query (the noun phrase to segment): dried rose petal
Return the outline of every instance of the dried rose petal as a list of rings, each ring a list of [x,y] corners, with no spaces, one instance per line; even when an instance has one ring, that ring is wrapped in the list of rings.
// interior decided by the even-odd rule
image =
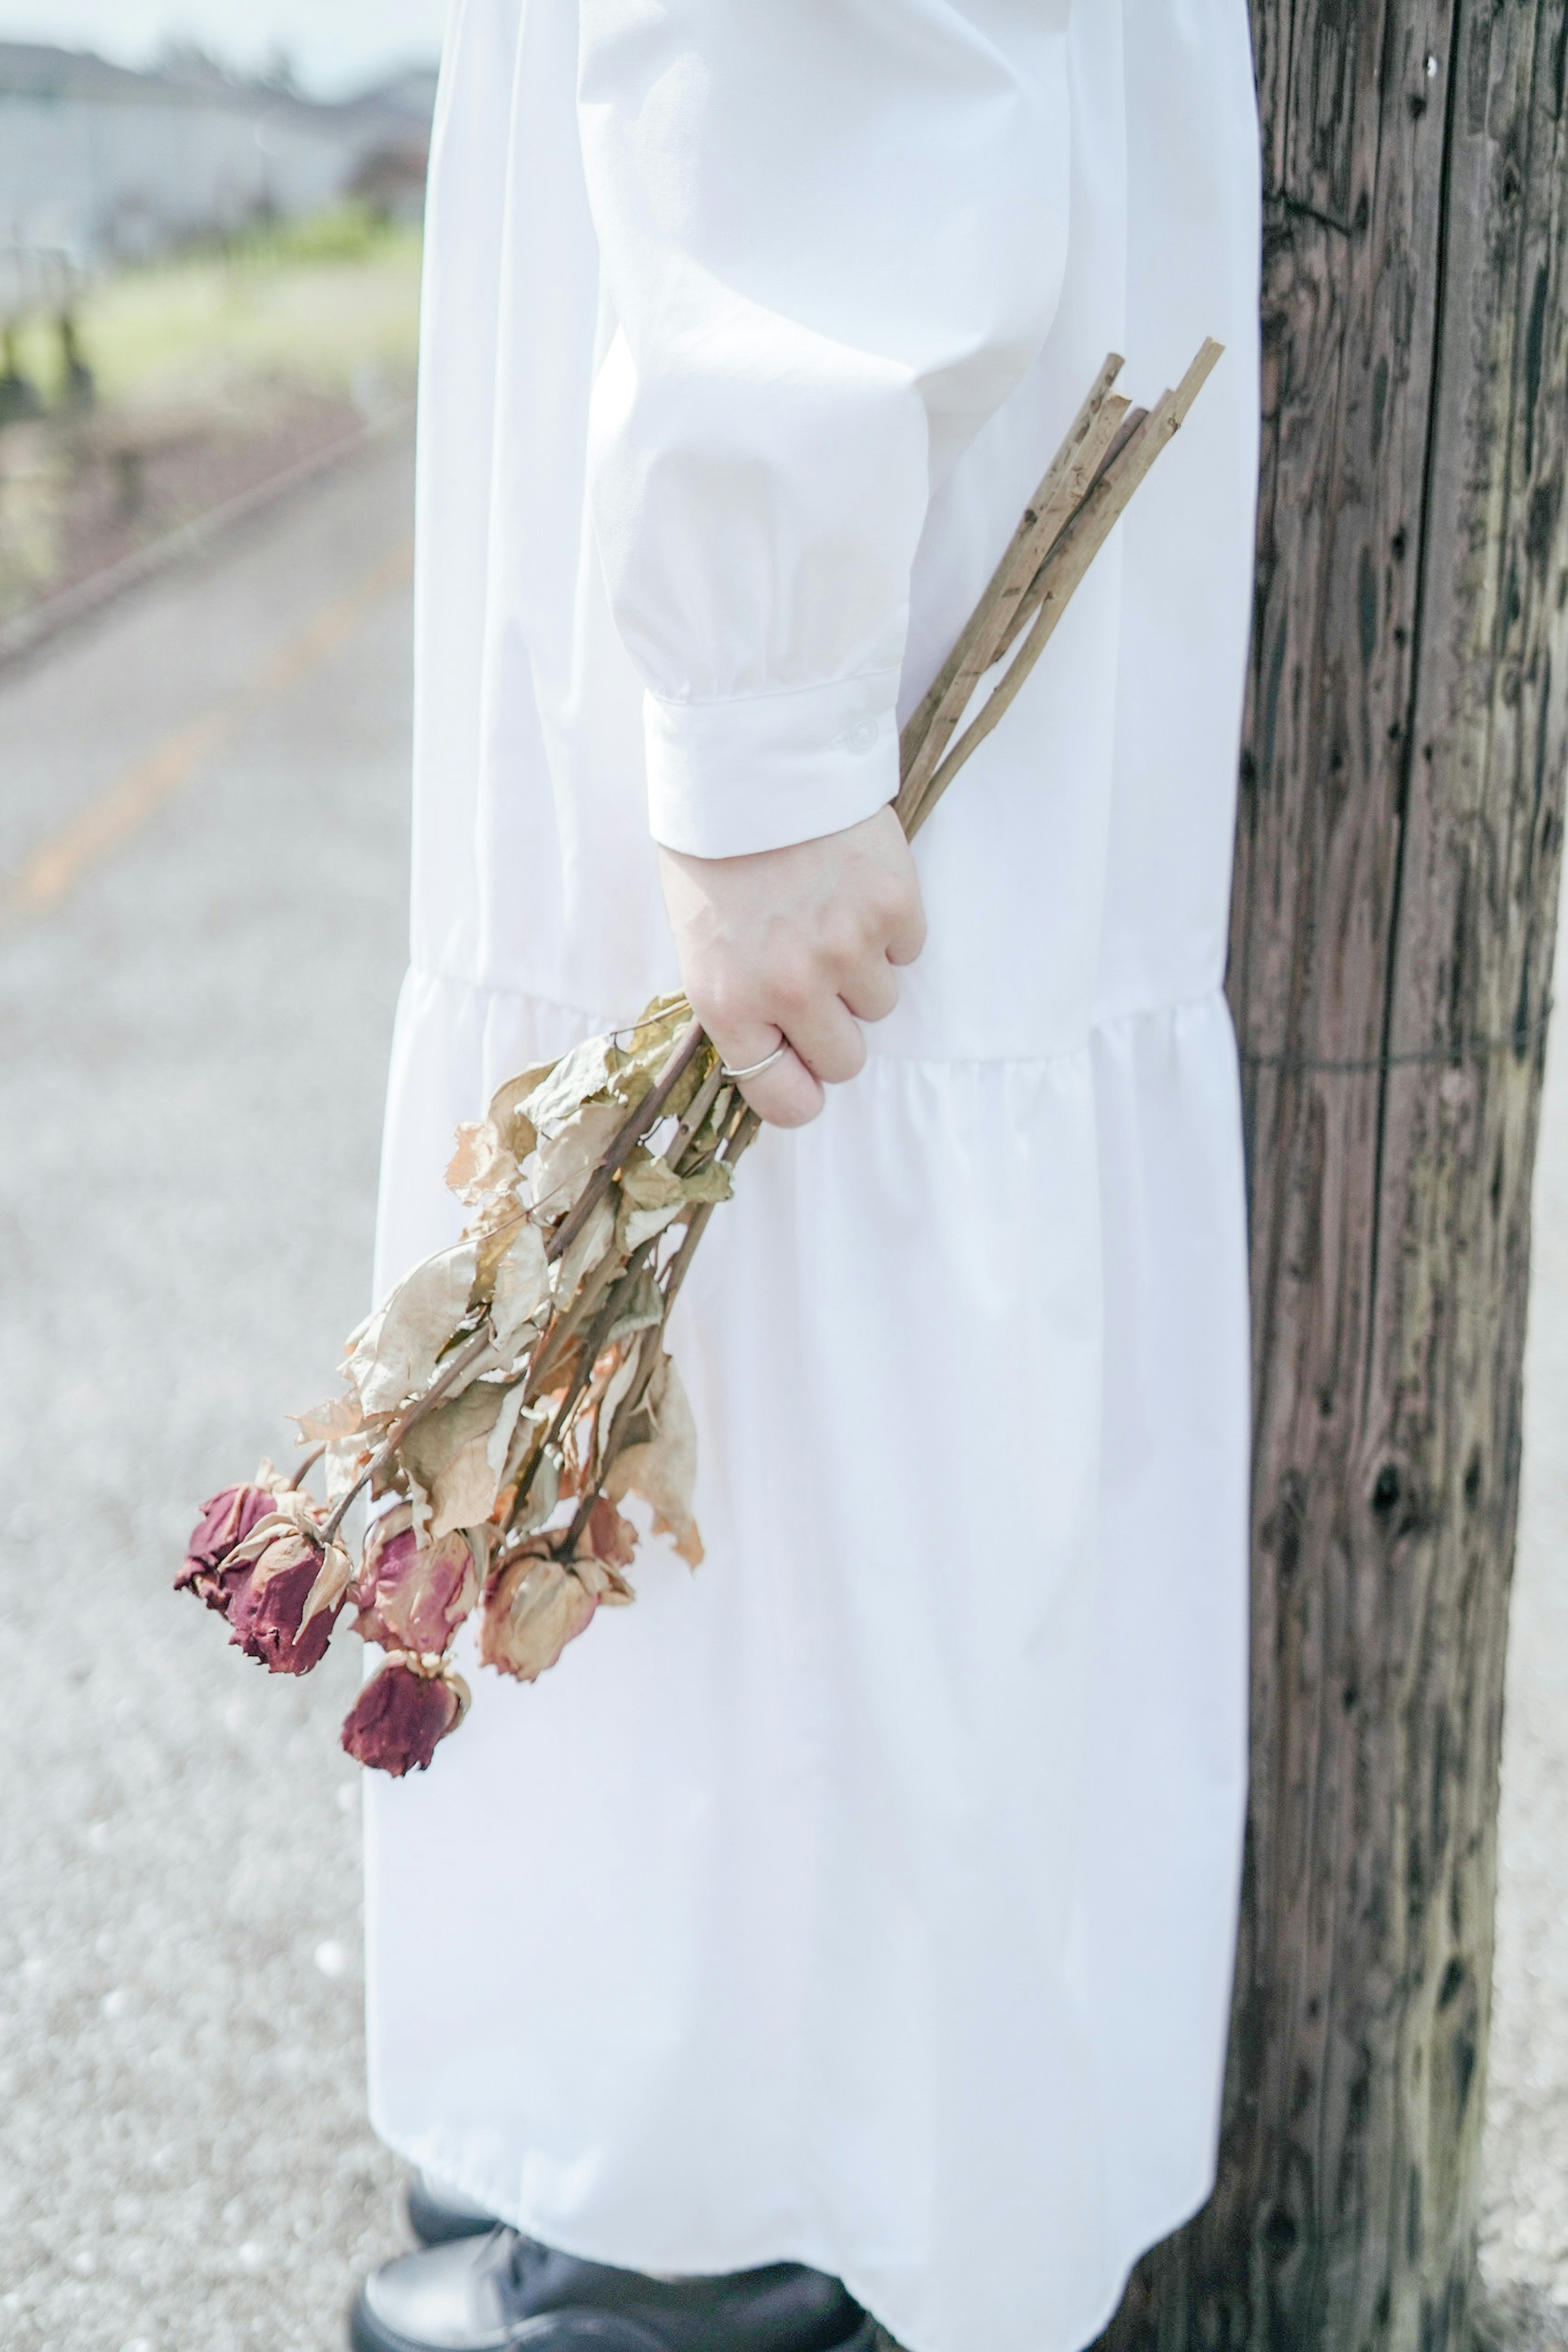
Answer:
[[[612,1569],[624,1569],[634,1564],[637,1549],[637,1534],[634,1526],[617,1510],[613,1502],[602,1496],[593,1504],[580,1542],[580,1551]]]
[[[248,1580],[248,1568],[225,1576],[225,1565],[229,1556],[261,1520],[277,1510],[277,1496],[260,1486],[244,1485],[223,1489],[203,1506],[201,1517],[189,1540],[186,1559],[176,1577],[174,1589],[193,1591],[211,1609],[228,1614],[235,1584]]]
[[[444,1652],[455,1630],[478,1601],[478,1580],[473,1549],[465,1534],[455,1530],[422,1548],[406,1505],[390,1511],[375,1523],[367,1539],[355,1597],[360,1612],[355,1629],[362,1638],[388,1648],[426,1654]]]
[[[321,1609],[303,1623],[308,1604],[326,1561],[322,1548],[290,1530],[269,1544],[234,1591],[230,1611],[233,1643],[266,1665],[269,1673],[300,1675],[314,1669],[325,1653],[343,1602]]]
[[[457,1725],[465,1710],[466,1691],[455,1676],[423,1675],[402,1658],[392,1658],[365,1685],[344,1723],[340,1740],[345,1750],[363,1765],[400,1778],[412,1769],[428,1769],[436,1746]]]

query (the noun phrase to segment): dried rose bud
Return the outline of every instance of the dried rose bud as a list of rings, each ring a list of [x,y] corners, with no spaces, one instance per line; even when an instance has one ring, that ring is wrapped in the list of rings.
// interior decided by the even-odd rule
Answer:
[[[455,1630],[478,1601],[478,1579],[473,1548],[465,1533],[454,1531],[422,1548],[406,1504],[388,1512],[376,1521],[368,1537],[354,1596],[360,1612],[355,1629],[364,1640],[380,1643],[387,1649],[425,1654],[444,1652]]]
[[[229,1555],[246,1539],[259,1522],[277,1510],[277,1496],[263,1486],[245,1484],[222,1490],[203,1506],[201,1517],[189,1540],[186,1559],[175,1580],[175,1590],[192,1590],[211,1608],[227,1615],[235,1582],[244,1582],[249,1577],[248,1564],[225,1573]]]
[[[266,1665],[268,1673],[299,1675],[311,1671],[323,1656],[343,1603],[344,1592],[312,1612],[309,1606],[327,1565],[321,1546],[290,1528],[267,1546],[234,1593],[230,1615],[232,1643]]]
[[[361,1764],[400,1778],[413,1769],[428,1769],[437,1744],[459,1724],[469,1702],[465,1685],[449,1670],[425,1671],[423,1663],[396,1653],[364,1686],[344,1723],[340,1740],[345,1750]]]
[[[540,1547],[516,1553],[492,1576],[486,1591],[480,1633],[481,1660],[529,1683],[555,1664],[569,1643],[587,1629],[600,1602],[578,1575],[549,1555],[542,1539],[536,1539]]]

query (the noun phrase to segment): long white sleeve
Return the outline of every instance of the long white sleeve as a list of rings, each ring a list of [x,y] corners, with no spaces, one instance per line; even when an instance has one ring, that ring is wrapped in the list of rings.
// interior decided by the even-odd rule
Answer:
[[[897,791],[895,714],[912,565],[934,484],[1030,365],[1051,323],[1065,260],[1069,152],[1065,0],[581,0],[579,96],[582,153],[614,333],[595,383],[590,443],[595,525],[616,625],[644,683],[651,825],[661,843],[705,856],[752,852],[834,831],[871,814]]]

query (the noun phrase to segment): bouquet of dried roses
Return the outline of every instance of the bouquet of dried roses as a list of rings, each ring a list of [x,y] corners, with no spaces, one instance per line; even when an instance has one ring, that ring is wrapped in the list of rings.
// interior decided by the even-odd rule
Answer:
[[[226,1618],[234,1642],[274,1673],[301,1674],[317,1665],[346,1610],[357,1633],[386,1653],[346,1719],[342,1744],[358,1760],[396,1775],[424,1766],[470,1703],[451,1654],[458,1631],[477,1610],[479,1659],[527,1683],[547,1670],[602,1607],[627,1604],[639,1531],[620,1507],[634,1496],[694,1568],[703,1558],[693,1507],[695,1432],[664,1331],[706,1222],[732,1192],[736,1169],[758,1126],[683,997],[657,1000],[631,1029],[588,1040],[557,1063],[526,1070],[499,1088],[483,1119],[461,1129],[447,1181],[471,1212],[461,1239],[416,1265],[347,1342],[343,1393],[297,1420],[306,1463],[292,1478],[264,1464],[252,1484],[223,1490],[205,1506],[177,1581]],[[1008,710],[1097,552],[1220,356],[1212,341],[1152,411],[1135,409],[1112,390],[1123,362],[1109,357],[951,655],[902,735],[898,815],[913,837],[961,766]],[[366,1491],[376,1508],[357,1564],[342,1532],[350,1505]],[[326,1494],[319,1502],[302,1482],[319,1463]],[[965,726],[978,687],[994,671],[996,683]]]

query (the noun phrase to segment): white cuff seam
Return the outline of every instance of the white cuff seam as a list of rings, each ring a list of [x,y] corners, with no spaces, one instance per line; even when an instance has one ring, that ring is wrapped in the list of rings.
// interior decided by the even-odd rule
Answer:
[[[700,698],[683,698],[663,696],[651,688],[646,689],[648,698],[668,712],[706,712],[738,710],[762,704],[892,681],[894,702],[902,671],[891,668],[739,696]]]

